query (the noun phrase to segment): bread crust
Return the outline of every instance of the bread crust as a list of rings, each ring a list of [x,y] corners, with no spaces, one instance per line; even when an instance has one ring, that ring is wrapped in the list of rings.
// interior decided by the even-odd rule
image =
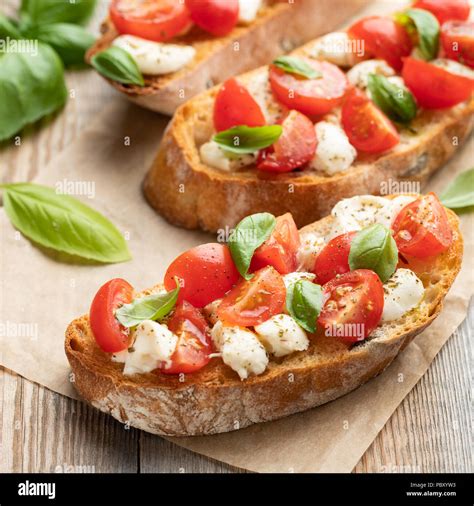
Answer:
[[[107,79],[110,84],[140,106],[171,116],[177,107],[198,93],[232,76],[246,71],[268,62],[278,55],[334,28],[372,0],[299,0],[291,4],[287,2],[274,2],[261,10],[254,22],[247,26],[238,26],[227,36],[217,38],[206,34],[195,28],[185,35],[177,38],[176,42],[193,45],[196,49],[196,57],[184,68],[176,72],[161,76],[145,76],[145,86],[126,85]],[[108,47],[118,33],[108,19],[102,26],[102,35],[89,50],[86,56],[88,63],[94,54]],[[236,43],[240,48],[236,58]]]
[[[121,365],[112,362],[109,356],[98,348],[92,335],[87,314],[74,320],[66,330],[65,351],[73,372],[74,385],[82,397],[94,406],[122,422],[152,433],[171,436],[203,435],[231,431],[257,423],[276,419],[315,407],[335,399],[353,390],[383,371],[406,346],[435,319],[441,310],[443,300],[461,267],[463,244],[456,215],[448,210],[448,217],[453,230],[454,242],[448,250],[430,261],[409,265],[421,279],[425,287],[425,296],[421,304],[402,318],[379,327],[370,339],[350,349],[336,339],[319,334],[311,335],[309,350],[272,360],[264,374],[241,381],[235,373],[219,359],[214,359],[201,371],[182,377],[150,373],[126,377],[121,373]],[[328,217],[300,231],[326,234],[331,224],[332,218]],[[145,292],[157,290],[159,285]]]

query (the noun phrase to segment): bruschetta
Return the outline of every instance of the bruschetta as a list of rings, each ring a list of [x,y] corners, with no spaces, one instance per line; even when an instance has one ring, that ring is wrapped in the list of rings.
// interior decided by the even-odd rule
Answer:
[[[145,196],[151,205],[171,223],[187,228],[199,228],[213,232],[227,226],[232,227],[248,214],[265,211],[278,215],[291,212],[299,228],[324,217],[341,198],[367,193],[376,194],[391,181],[411,180],[423,183],[455,153],[472,130],[474,123],[474,63],[467,55],[474,36],[458,36],[463,29],[467,34],[472,23],[460,20],[440,24],[434,14],[420,8],[411,8],[392,17],[372,16],[356,21],[345,31],[331,33],[305,45],[288,55],[275,58],[272,64],[230,79],[192,99],[177,110],[169,125],[144,183]],[[449,51],[456,41],[458,52]]]
[[[135,84],[114,79],[106,73],[107,81],[134,102],[148,109],[171,115],[177,107],[196,94],[209,88],[235,74],[249,70],[267,62],[282,52],[287,51],[335,27],[367,4],[371,0],[297,0],[293,1],[275,0],[161,0],[142,0],[138,3],[127,0],[112,0],[108,19],[102,24],[102,35],[88,53],[86,58],[90,63],[94,56],[112,46],[122,49],[132,57],[144,78],[143,83]]]
[[[456,214],[442,206],[435,194],[421,195],[410,194],[381,197],[367,195],[341,200],[329,216],[298,231],[290,213],[277,217],[265,212],[245,217],[228,237],[219,237],[220,242],[200,245],[181,254],[168,267],[162,283],[138,294],[125,279],[113,279],[101,287],[93,299],[89,314],[73,320],[66,331],[65,349],[73,372],[73,383],[83,399],[122,422],[153,433],[174,436],[205,435],[235,430],[256,423],[272,420],[312,408],[342,396],[382,372],[411,340],[428,326],[441,311],[443,301],[461,266],[463,243]]]

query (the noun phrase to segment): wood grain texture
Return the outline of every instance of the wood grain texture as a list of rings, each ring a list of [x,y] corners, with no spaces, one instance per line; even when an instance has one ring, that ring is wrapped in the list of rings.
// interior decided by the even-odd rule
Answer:
[[[192,453],[158,437],[125,427],[111,418],[80,402],[67,399],[0,367],[0,472],[160,472],[185,473],[194,472],[219,473],[236,472],[240,470]],[[472,334],[474,308],[471,304],[470,315],[437,356],[427,373],[401,404],[356,467],[354,472],[472,472],[471,445],[472,438],[471,407]],[[20,144],[5,143],[0,146],[0,181],[30,181],[46,163],[72,141],[80,130],[111,100],[120,100],[102,80],[92,72],[68,72],[68,85],[72,95],[63,111],[22,132]],[[108,2],[99,2],[99,8],[92,23],[96,28]],[[8,2],[1,10],[11,13],[14,2]]]

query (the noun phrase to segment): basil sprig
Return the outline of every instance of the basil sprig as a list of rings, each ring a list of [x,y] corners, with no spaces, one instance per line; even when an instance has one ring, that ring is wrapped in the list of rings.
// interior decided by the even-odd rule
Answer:
[[[322,77],[322,73],[314,68],[308,63],[304,60],[300,58],[288,56],[280,56],[272,62],[275,66],[283,70],[287,73],[292,73],[304,77],[308,79],[314,79]]]
[[[271,213],[258,213],[246,217],[239,222],[229,238],[229,248],[234,262],[240,274],[246,279],[251,279],[252,275],[247,273],[254,253],[257,248],[263,244],[266,239],[270,236],[276,224],[276,219]]]
[[[270,125],[266,126],[258,127],[239,126],[220,132],[214,135],[213,139],[223,150],[238,154],[244,154],[253,153],[259,150],[267,147],[275,143],[282,133],[282,127],[279,125]]]
[[[134,299],[131,303],[123,305],[116,310],[115,315],[116,319],[125,327],[133,327],[145,320],[151,320],[155,321],[163,318],[171,312],[175,306],[179,295],[180,287],[178,280],[175,277],[176,285],[175,289],[166,293],[154,294]]]
[[[352,241],[349,256],[349,265],[351,270],[362,269],[370,269],[377,273],[382,282],[387,281],[395,271],[398,260],[398,249],[389,229],[379,224],[373,224],[357,233]]]
[[[41,185],[29,183],[16,183],[0,185],[3,190],[3,202],[5,211],[14,226],[24,235],[36,243],[48,248],[68,254],[99,262],[108,263],[123,262],[131,258],[126,241],[123,236],[112,223],[101,214],[74,198],[66,195],[57,194],[54,189]]]
[[[288,287],[286,297],[286,306],[290,314],[300,326],[309,332],[316,332],[316,327],[317,319],[321,311],[323,303],[323,295],[321,286],[306,280],[299,280]]]
[[[114,46],[110,47],[94,55],[91,59],[91,64],[99,73],[108,78],[126,84],[132,84],[142,86],[144,85],[144,79],[135,61],[130,54],[121,48]]]
[[[428,11],[414,8],[415,9],[409,9],[396,16],[396,20],[407,29],[409,33],[416,32],[418,37],[418,45],[420,56],[426,60],[431,60],[437,56],[439,47],[440,27],[438,20],[433,14]]]
[[[384,76],[371,73],[368,77],[368,87],[372,99],[378,107],[394,121],[402,123],[408,123],[417,115],[417,106],[413,96],[408,89],[391,82]]]
[[[458,175],[456,178],[440,196],[440,199],[443,205],[449,208],[456,209],[464,208],[474,206],[474,168],[473,168]]]

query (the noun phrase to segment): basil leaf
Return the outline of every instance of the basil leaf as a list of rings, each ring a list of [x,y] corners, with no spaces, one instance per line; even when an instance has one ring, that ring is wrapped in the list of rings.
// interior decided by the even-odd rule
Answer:
[[[246,217],[239,222],[229,238],[229,248],[233,259],[239,273],[246,279],[251,279],[252,275],[247,273],[255,250],[271,235],[276,223],[276,219],[271,213],[258,213]]]
[[[212,138],[223,150],[239,154],[253,153],[259,150],[267,147],[275,143],[282,133],[282,128],[279,124],[259,127],[238,126],[218,133]]]
[[[382,282],[387,281],[395,271],[398,260],[398,250],[394,239],[388,229],[379,224],[374,224],[365,228],[356,234],[351,244],[349,256],[349,265],[351,270],[360,269],[370,269],[377,273]]]
[[[109,48],[94,55],[91,60],[91,64],[99,73],[108,78],[121,83],[127,84],[144,85],[144,79],[135,61],[130,54],[121,48],[114,46],[110,46]]]
[[[175,306],[177,301],[180,288],[179,284],[176,279],[177,287],[173,290],[165,293],[155,294],[137,298],[128,304],[125,304],[116,310],[115,315],[116,319],[125,327],[132,327],[140,323],[145,320],[157,320],[161,319],[171,312]]]
[[[88,32],[80,26],[68,23],[55,23],[57,24],[43,25],[29,31],[28,35],[48,44],[54,48],[66,65],[79,64],[83,64],[85,53],[94,42],[95,38]]]
[[[417,32],[418,36],[419,53],[422,58],[426,60],[430,60],[436,57],[439,49],[440,27],[438,20],[432,13],[426,10],[416,9],[409,9],[398,15],[395,19],[407,29],[409,33]]]
[[[286,72],[298,75],[304,77],[308,79],[314,79],[322,77],[322,73],[314,68],[308,63],[304,60],[299,58],[288,56],[280,56],[272,62],[276,67],[280,68]]]
[[[316,332],[316,327],[317,319],[320,313],[323,303],[323,296],[321,286],[306,280],[299,280],[289,286],[287,290],[286,301],[286,305],[289,313],[297,322],[302,327],[309,332]]]
[[[413,96],[407,88],[400,86],[389,81],[385,76],[374,74],[368,75],[368,87],[372,99],[378,107],[394,121],[402,123],[408,123],[416,116],[417,110],[417,106]]]
[[[35,121],[44,116],[53,112],[63,106],[67,98],[67,91],[64,80],[64,70],[61,60],[52,48],[39,42],[34,51],[26,52],[11,52],[0,54],[0,140],[6,139],[14,135],[26,125]]]
[[[440,199],[443,205],[449,208],[455,209],[474,206],[474,168],[469,170],[458,175],[456,178],[440,196]]]
[[[72,23],[81,24],[87,21],[95,8],[96,0],[22,0],[20,11],[22,18],[28,20],[29,24],[33,25],[37,25],[57,23]]]
[[[21,39],[22,36],[16,25],[14,21],[6,17],[4,14],[0,13],[0,39],[4,39],[7,37],[14,39]]]
[[[69,196],[57,194],[54,189],[41,185],[29,183],[2,184],[3,192],[3,202],[5,211],[12,223],[20,232],[33,241],[47,248],[88,259],[106,263],[122,262],[131,259],[125,239],[113,224],[101,214],[82,203],[78,200]]]

